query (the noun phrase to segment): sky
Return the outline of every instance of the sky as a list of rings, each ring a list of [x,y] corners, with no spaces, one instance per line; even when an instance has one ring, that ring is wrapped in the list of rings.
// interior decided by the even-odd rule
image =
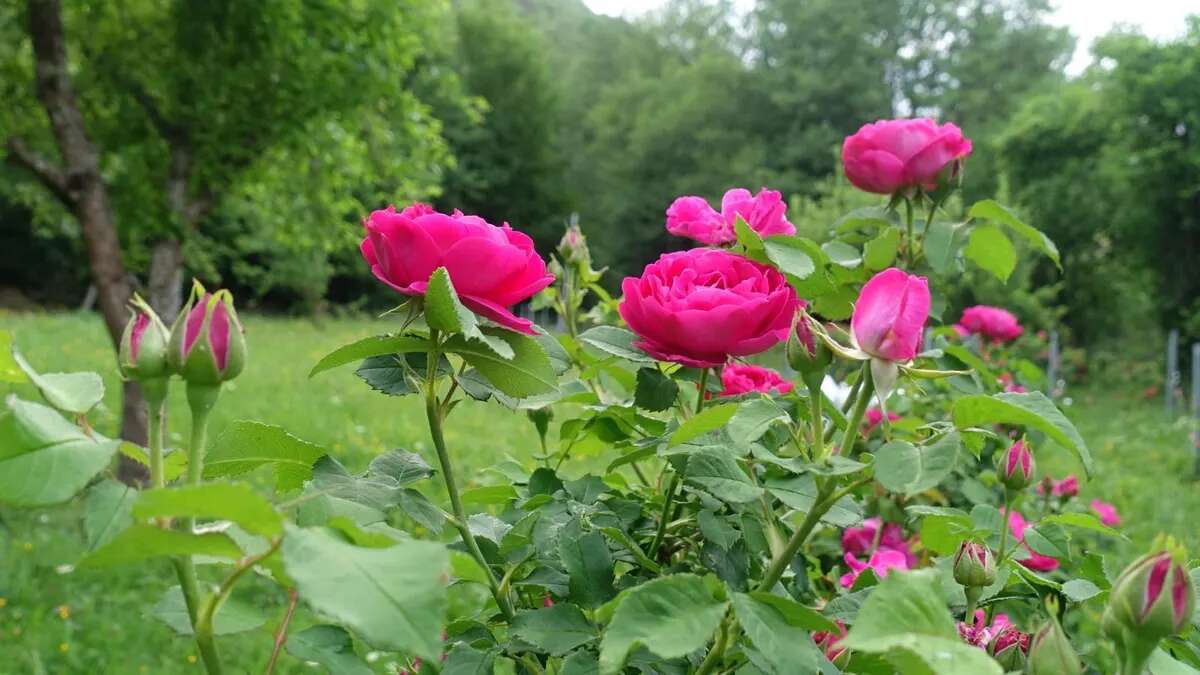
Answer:
[[[1140,27],[1143,33],[1153,38],[1168,39],[1180,36],[1185,32],[1184,18],[1190,13],[1200,13],[1200,0],[1056,0],[1052,3],[1056,8],[1051,18],[1052,23],[1067,26],[1078,39],[1077,50],[1067,70],[1073,74],[1081,72],[1090,61],[1089,49],[1091,42],[1117,24],[1128,24]],[[664,4],[666,0],[583,0],[594,12],[615,16],[634,17]],[[740,0],[750,5],[748,0]]]

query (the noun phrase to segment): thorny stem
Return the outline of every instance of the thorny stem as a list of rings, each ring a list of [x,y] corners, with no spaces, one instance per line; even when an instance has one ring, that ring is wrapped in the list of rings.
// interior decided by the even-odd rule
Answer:
[[[287,641],[289,626],[298,602],[298,592],[294,589],[288,589],[288,597],[289,599],[286,611],[281,623],[275,634],[273,648],[268,662],[264,671],[264,675],[272,675],[280,653]]]
[[[431,436],[438,458],[460,536],[468,551],[484,571],[490,588],[500,610],[507,621],[511,622],[515,615],[508,598],[501,590],[497,578],[481,551],[475,538],[469,529],[467,517],[455,479],[453,466],[445,443],[442,425],[444,411],[438,398],[436,386],[436,367],[441,354],[437,331],[430,330],[430,340],[435,346],[429,354],[426,381],[426,413]]]
[[[722,621],[719,627],[716,641],[696,671],[696,675],[706,675],[713,672],[722,659],[732,630],[732,615],[727,615]]]
[[[906,244],[906,255],[907,265],[910,269],[915,261],[914,217],[914,211],[911,199],[904,198],[905,207],[907,235]]]
[[[774,557],[761,582],[758,587],[758,591],[768,591],[773,588],[782,576],[783,572],[795,557],[822,516],[829,510],[833,502],[828,500],[833,488],[833,482],[831,481],[822,485],[818,484],[818,492],[811,509],[799,527],[789,540],[781,553]]]
[[[655,560],[666,532],[667,525],[671,518],[674,497],[679,481],[679,473],[674,471],[664,495],[664,504],[658,529],[648,552],[648,557]],[[703,409],[709,372],[709,368],[702,368],[699,379],[695,413],[700,413]]]

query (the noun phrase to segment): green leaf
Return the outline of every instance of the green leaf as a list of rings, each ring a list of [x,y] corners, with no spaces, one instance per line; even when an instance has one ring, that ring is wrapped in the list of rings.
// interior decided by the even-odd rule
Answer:
[[[84,502],[84,511],[83,522],[89,550],[94,550],[112,540],[117,534],[133,524],[132,507],[138,496],[138,490],[111,479],[106,479],[90,487]]]
[[[59,410],[79,415],[85,414],[103,399],[104,391],[103,381],[98,374],[91,372],[38,374],[14,347],[11,352],[12,359],[36,387],[49,404]]]
[[[1052,514],[1042,518],[1042,523],[1053,523],[1088,530],[1112,537],[1126,539],[1125,535],[1103,524],[1096,516],[1087,513],[1067,512],[1066,513]]]
[[[972,229],[964,254],[968,258],[1000,280],[1006,283],[1016,265],[1017,259],[1016,250],[1003,231],[998,227],[990,225],[979,225]]]
[[[133,512],[136,517],[143,520],[158,517],[186,517],[228,520],[237,523],[248,532],[269,537],[281,534],[283,520],[270,503],[246,484],[206,483],[205,484],[163,488],[143,492],[134,505]]]
[[[519,333],[486,329],[485,333],[506,343],[514,352],[510,359],[499,355],[494,349],[482,345],[461,335],[454,336],[444,343],[446,351],[458,354],[500,391],[510,396],[521,398],[553,391],[557,388],[557,377],[547,354],[535,339]]]
[[[213,631],[215,635],[225,635],[248,631],[262,626],[266,621],[266,616],[260,608],[230,596],[218,609],[213,619]],[[194,634],[183,594],[180,586],[176,585],[169,588],[150,610],[151,615],[171,628],[179,635],[190,636]]]
[[[453,334],[461,334],[468,338],[485,344],[503,359],[513,359],[513,351],[510,345],[502,339],[484,333],[480,330],[476,315],[461,303],[448,272],[444,267],[440,267],[431,275],[424,301],[424,315],[430,328]]]
[[[301,488],[305,481],[312,479],[312,467],[326,452],[324,448],[295,437],[281,427],[247,420],[239,420],[230,424],[208,449],[204,469],[204,478],[209,479],[240,475],[263,466],[272,466],[276,477],[276,489],[283,493]]]
[[[948,434],[929,446],[917,447],[905,441],[893,441],[885,444],[875,452],[875,478],[888,490],[906,495],[914,495],[935,487],[952,472],[955,466],[960,444],[957,434]]]
[[[767,256],[784,274],[803,280],[808,278],[817,271],[819,261],[814,261],[813,257],[801,247],[794,237],[772,237],[764,240],[764,248]]]
[[[1200,671],[1174,658],[1161,648],[1156,648],[1151,656],[1148,663],[1148,668],[1151,675],[1200,675]]]
[[[736,239],[736,243],[746,248],[747,252],[753,257],[757,255],[761,255],[764,249],[764,245],[762,237],[754,230],[749,225],[741,215],[735,216],[734,228]]]
[[[786,478],[776,478],[768,480],[765,485],[768,491],[789,507],[805,513],[811,510],[815,501],[817,490],[813,477],[807,473],[803,475]],[[822,517],[821,521],[840,527],[850,527],[862,521],[861,508],[849,494],[841,499]]]
[[[0,330],[0,382],[4,382],[21,384],[27,382],[27,378],[14,357],[14,346],[12,333],[6,330]]]
[[[50,407],[22,400],[11,394],[6,400],[8,413],[0,416],[0,503],[21,507],[45,506],[64,502],[79,492],[99,473],[108,467],[121,442],[107,439],[95,434],[89,436]]]
[[[1082,602],[1103,592],[1097,585],[1090,581],[1085,579],[1074,579],[1066,582],[1062,586],[1062,593],[1074,602]]]
[[[598,675],[598,663],[595,657],[589,652],[582,650],[569,655],[563,662],[561,671],[561,675]]]
[[[901,229],[894,227],[888,227],[875,238],[867,242],[864,247],[863,259],[865,268],[873,271],[886,269],[891,266],[896,257],[900,240]]]
[[[290,634],[286,642],[286,650],[295,657],[303,661],[316,662],[328,669],[330,675],[372,675],[373,671],[354,653],[352,638],[346,630],[338,626],[328,625],[316,625],[299,632]]]
[[[330,369],[371,357],[397,353],[428,352],[433,347],[425,338],[405,336],[381,335],[365,338],[339,348],[325,356],[310,370],[309,377]]]
[[[459,642],[445,655],[445,659],[440,668],[440,675],[496,675],[494,666],[496,654],[495,650],[482,651]]]
[[[615,527],[605,527],[600,529],[607,537],[627,551],[640,565],[657,574],[661,569],[659,564],[649,558],[642,550],[634,539],[627,533]]]
[[[821,245],[821,249],[829,258],[835,264],[845,268],[852,268],[859,267],[862,263],[862,256],[858,250],[849,244],[836,240],[832,240]]]
[[[712,510],[704,509],[697,514],[698,525],[705,540],[709,541],[723,549],[728,550],[741,539],[740,533],[727,523],[726,518],[716,515]]]
[[[802,629],[788,622],[776,608],[747,594],[735,593],[732,597],[735,612],[741,625],[752,642],[773,668],[773,672],[779,675],[798,673],[815,673],[819,671],[822,655],[808,634]]]
[[[934,552],[941,555],[949,555],[955,552],[962,541],[970,537],[973,529],[972,519],[965,515],[927,515],[922,520],[920,532],[920,538],[924,546]]]
[[[461,497],[464,504],[473,505],[483,505],[502,504],[514,499],[518,496],[515,488],[511,485],[495,485],[491,486],[483,486],[462,491]]]
[[[782,615],[784,619],[789,625],[801,627],[809,631],[827,631],[836,632],[840,629],[833,621],[816,610],[805,606],[789,598],[775,595],[767,592],[753,592],[748,594],[758,602],[772,607]]]
[[[730,450],[722,447],[709,447],[689,455],[686,470],[686,477],[689,482],[697,484],[723,501],[736,504],[749,502],[761,498],[762,490],[751,482],[734,458]]]
[[[1035,553],[1061,559],[1070,558],[1069,544],[1066,533],[1061,526],[1050,523],[1040,523],[1037,525],[1026,529],[1023,536],[1024,543]]]
[[[958,399],[954,404],[952,414],[955,425],[961,430],[973,427],[994,424],[1008,424],[1032,427],[1042,432],[1077,456],[1088,476],[1092,475],[1093,465],[1090,453],[1084,441],[1075,428],[1050,400],[1040,392],[1003,393],[992,396],[984,395],[972,395]]]
[[[786,411],[774,400],[767,398],[756,398],[742,403],[728,423],[727,432],[731,440],[739,444],[747,445],[761,438],[776,423],[790,423],[791,419]]]
[[[707,407],[698,414],[687,420],[670,436],[669,447],[681,445],[701,435],[723,427],[731,419],[738,409],[738,403],[726,403]]]
[[[968,213],[968,217],[996,222],[1009,228],[1026,239],[1037,249],[1049,257],[1061,270],[1061,264],[1059,252],[1053,241],[1039,230],[1023,222],[1008,208],[992,200],[983,200],[972,205]]]
[[[955,622],[944,604],[940,573],[936,570],[927,569],[913,572],[892,572],[876,586],[864,602],[848,635],[841,643],[846,648],[863,652],[883,655],[902,675],[1001,675],[1003,670],[982,650],[964,643],[958,637]]]
[[[386,395],[395,396],[400,396],[418,393],[420,389],[409,380],[408,372],[402,362],[405,356],[397,354],[389,354],[366,358],[354,373],[363,380],[373,389]]]
[[[517,614],[511,628],[512,634],[544,651],[556,656],[565,654],[578,647],[590,643],[598,638],[597,630],[577,606],[564,603],[560,603],[550,607],[531,611],[523,611]]]
[[[577,337],[580,342],[604,353],[635,363],[653,363],[654,359],[633,345],[637,338],[635,334],[628,330],[613,326],[602,326],[594,327],[582,333]]]
[[[674,403],[678,395],[679,389],[678,384],[672,379],[654,367],[643,367],[638,370],[634,401],[637,407],[654,412],[660,412],[669,409]]]
[[[362,548],[346,543],[325,529],[303,529],[288,525],[282,548],[283,561],[288,575],[295,581],[298,592],[315,610],[344,624],[372,646],[380,649],[411,652],[430,661],[436,661],[441,652],[441,625],[447,610],[446,579],[449,573],[449,558],[446,548],[438,543],[413,540],[390,548]]]
[[[569,575],[570,599],[588,608],[595,608],[610,600],[616,595],[612,557],[604,536],[598,532],[591,532],[578,536],[570,536],[565,527],[560,533],[558,551],[564,567]]]
[[[954,263],[956,254],[960,244],[959,235],[963,230],[960,223],[935,220],[927,230],[923,244],[927,262],[937,273],[946,273]]]
[[[620,672],[630,651],[640,644],[659,657],[666,659],[681,657],[701,648],[707,643],[725,614],[727,603],[715,599],[701,578],[690,574],[680,574],[658,578],[629,590],[616,609],[603,637],[600,649],[600,675],[614,675]]]
[[[135,524],[119,533],[106,544],[84,557],[79,566],[95,568],[128,563],[162,556],[201,555],[232,559],[241,558],[242,552],[227,534],[213,532],[198,534],[193,534],[175,530],[168,530],[149,524]]]

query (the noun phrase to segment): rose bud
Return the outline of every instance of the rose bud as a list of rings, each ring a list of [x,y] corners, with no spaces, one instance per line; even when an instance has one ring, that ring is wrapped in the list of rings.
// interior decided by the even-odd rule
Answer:
[[[920,350],[925,323],[929,315],[931,298],[926,278],[908,274],[897,268],[890,268],[875,275],[863,287],[855,303],[851,322],[852,336],[858,348],[874,357],[888,361],[904,362],[912,360]]]
[[[567,228],[557,247],[557,253],[563,261],[569,264],[586,264],[590,262],[590,254],[587,244],[586,238],[577,224],[571,223]]]
[[[1006,672],[1020,671],[1024,669],[1030,642],[1030,636],[1011,625],[1005,628],[995,639],[989,649],[990,653]]]
[[[786,346],[786,355],[789,365],[798,372],[806,375],[823,373],[828,366],[832,359],[832,353],[822,341],[816,339],[809,324],[810,317],[802,309],[798,316],[795,329],[789,336]],[[801,299],[801,308],[805,303]]]
[[[1122,628],[1131,637],[1156,644],[1160,639],[1176,634],[1187,625],[1193,614],[1194,593],[1193,584],[1186,569],[1172,558],[1172,554],[1165,550],[1141,558],[1129,565],[1119,576],[1112,589],[1108,606],[1105,611],[1104,628],[1111,636],[1120,641]]]
[[[1028,653],[1027,674],[1032,675],[1078,675],[1082,673],[1079,658],[1057,619],[1051,617],[1047,623],[1032,637]]]
[[[1020,439],[1004,452],[997,455],[997,465],[996,469],[999,480],[1007,489],[1014,492],[1022,490],[1032,484],[1036,466],[1031,452],[1025,440]]]
[[[141,381],[166,377],[170,375],[167,354],[167,345],[170,338],[167,328],[152,308],[139,297],[135,295],[131,306],[131,318],[124,331],[119,347],[118,362],[119,370],[124,378]]]
[[[994,558],[989,548],[982,543],[967,540],[961,544],[954,558],[953,569],[954,578],[960,585],[970,588],[986,587],[992,584],[995,580],[996,571]]]
[[[172,329],[168,354],[173,371],[179,374],[190,384],[214,386],[234,378],[242,371],[245,361],[246,347],[242,328],[234,308],[231,294],[226,289],[208,294],[198,282],[189,301],[180,313]]]

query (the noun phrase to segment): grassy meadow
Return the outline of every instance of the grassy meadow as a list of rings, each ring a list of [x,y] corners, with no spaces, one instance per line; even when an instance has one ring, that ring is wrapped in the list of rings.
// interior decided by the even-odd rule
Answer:
[[[73,570],[84,546],[77,505],[34,511],[0,510],[0,675],[33,673],[158,674],[201,672],[192,644],[143,612],[174,582],[167,565],[151,563],[97,572]],[[361,470],[374,455],[398,446],[430,456],[423,413],[419,401],[381,396],[355,377],[351,365],[308,379],[310,365],[336,346],[389,329],[388,320],[344,319],[318,320],[244,316],[250,353],[245,373],[225,388],[214,414],[212,436],[234,419],[253,419],[280,425],[303,439],[322,445],[352,470]],[[1125,519],[1120,528],[1131,541],[1117,544],[1126,558],[1147,546],[1160,531],[1183,537],[1193,553],[1200,552],[1200,531],[1191,520],[1200,509],[1200,489],[1192,480],[1186,420],[1166,421],[1158,401],[1141,400],[1139,392],[1094,386],[1070,391],[1071,403],[1066,409],[1095,454],[1098,476],[1083,485],[1081,498],[1113,501]],[[98,318],[74,314],[0,314],[0,329],[9,330],[32,365],[42,371],[97,370],[105,379],[108,395],[92,421],[101,433],[115,433],[119,412],[119,383],[111,350]],[[508,457],[527,462],[538,441],[526,417],[493,405],[467,401],[454,414],[446,432],[449,446],[461,465],[465,483],[488,484],[505,480],[485,468]],[[285,599],[270,584],[253,581],[238,589],[239,598],[265,608],[270,619],[262,628],[220,639],[229,672],[261,673]],[[171,400],[172,432],[168,444],[181,444],[187,429],[182,387],[176,387]],[[1059,476],[1075,469],[1065,453],[1041,459],[1041,468]],[[317,672],[286,654],[275,672],[290,673]],[[37,397],[29,387],[0,384],[0,393]],[[301,608],[292,627],[297,631],[318,620]],[[396,672],[397,665],[382,657],[371,664],[378,673]],[[569,476],[583,472],[574,459],[563,467]]]

